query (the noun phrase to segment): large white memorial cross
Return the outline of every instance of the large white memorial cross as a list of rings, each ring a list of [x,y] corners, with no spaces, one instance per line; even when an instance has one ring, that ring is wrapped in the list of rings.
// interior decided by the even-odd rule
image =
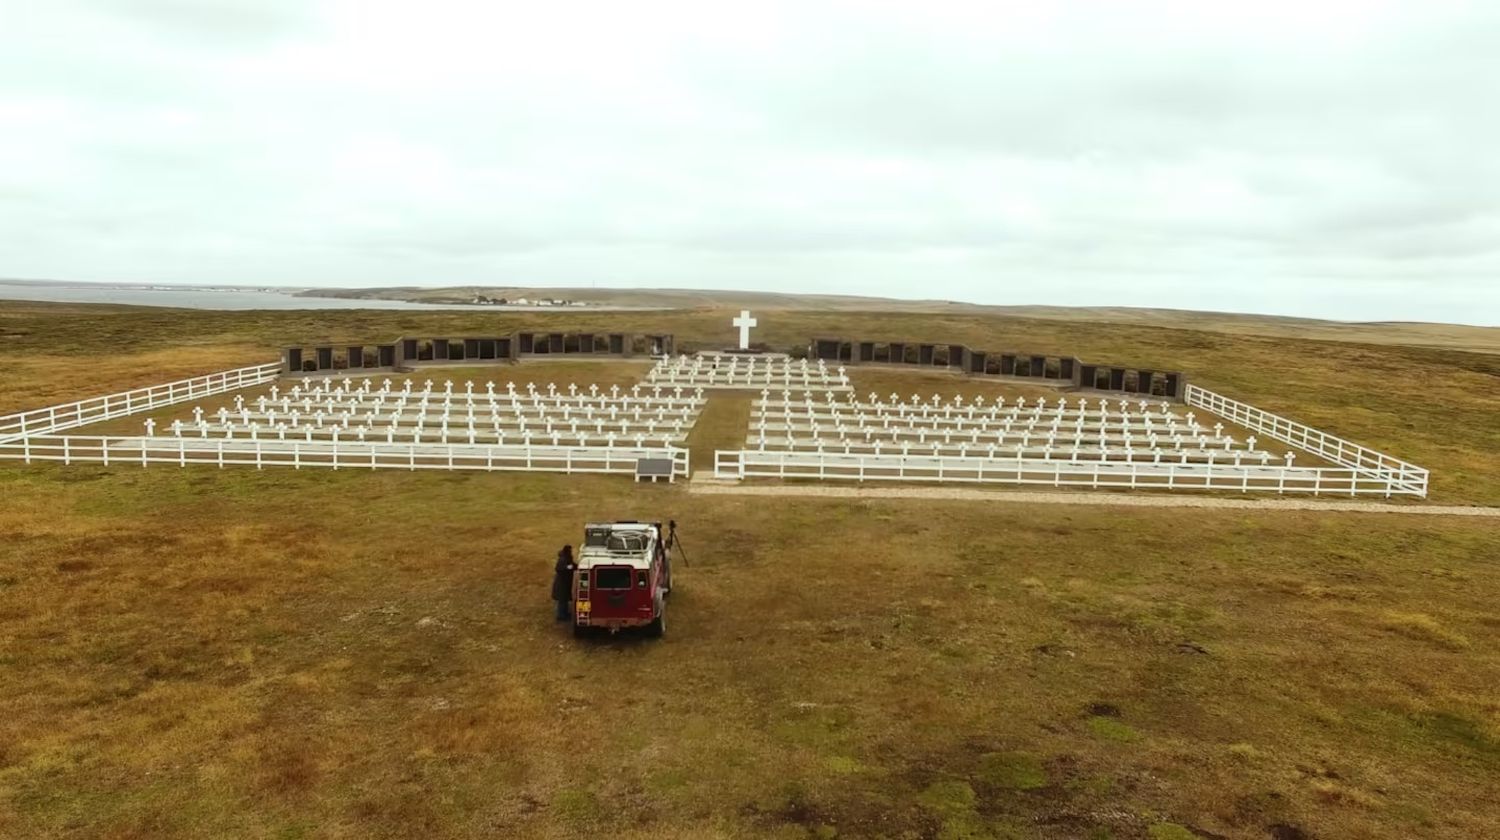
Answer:
[[[739,329],[739,349],[749,349],[749,332],[751,328],[758,326],[758,320],[752,317],[748,310],[742,310],[739,316],[732,320],[732,325]]]

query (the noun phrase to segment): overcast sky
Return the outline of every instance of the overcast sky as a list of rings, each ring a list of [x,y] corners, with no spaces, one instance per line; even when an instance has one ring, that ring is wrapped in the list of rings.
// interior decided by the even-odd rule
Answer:
[[[339,0],[20,0],[7,4],[0,27],[0,276],[175,283],[663,286],[866,294],[1007,304],[1140,305],[1370,319],[1439,320],[1500,325],[1500,3],[1400,2],[877,2],[495,2]]]

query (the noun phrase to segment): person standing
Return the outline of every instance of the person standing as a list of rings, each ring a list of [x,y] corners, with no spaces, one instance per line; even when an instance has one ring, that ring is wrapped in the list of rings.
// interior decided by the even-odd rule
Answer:
[[[556,621],[564,621],[571,618],[571,603],[573,591],[573,575],[576,568],[573,557],[573,547],[566,544],[558,554],[554,570],[554,577],[552,585],[552,597],[556,604]]]

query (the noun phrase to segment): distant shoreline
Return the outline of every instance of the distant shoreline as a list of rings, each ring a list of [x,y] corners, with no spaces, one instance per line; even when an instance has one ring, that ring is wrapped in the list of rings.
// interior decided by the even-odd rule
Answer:
[[[422,301],[404,299],[324,294],[324,289],[244,286],[170,286],[130,283],[80,283],[0,280],[0,299],[61,303],[102,304],[226,311],[336,309],[486,311],[518,312],[523,311],[557,312],[562,311],[655,311],[663,307],[608,305],[503,304],[462,302],[442,299]]]

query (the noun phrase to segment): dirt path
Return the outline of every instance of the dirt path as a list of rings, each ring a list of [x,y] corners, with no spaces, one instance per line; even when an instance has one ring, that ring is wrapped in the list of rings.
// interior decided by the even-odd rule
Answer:
[[[1500,517],[1500,508],[1414,504],[1398,504],[1302,498],[1246,499],[1183,496],[1133,495],[1114,493],[1017,491],[932,487],[872,487],[742,484],[695,478],[687,487],[693,494],[874,499],[911,499],[981,501],[1007,503],[1124,507],[1205,508],[1280,511],[1316,511],[1443,516]]]

